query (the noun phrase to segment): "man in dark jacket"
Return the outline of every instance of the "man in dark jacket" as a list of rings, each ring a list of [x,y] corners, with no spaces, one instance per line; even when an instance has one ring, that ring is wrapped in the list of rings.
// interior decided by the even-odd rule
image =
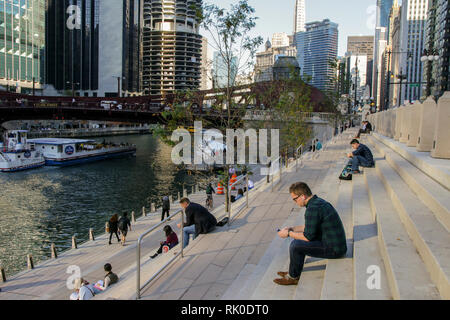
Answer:
[[[163,198],[162,214],[161,221],[163,221],[165,217],[165,216],[169,217],[170,215],[170,201],[169,197],[166,196],[164,197]]]
[[[362,144],[356,139],[351,141],[352,148],[355,150],[347,155],[350,159],[349,163],[352,167],[353,174],[357,174],[360,173],[359,166],[364,167],[374,167],[375,165],[372,152],[370,150],[366,145]]]
[[[191,233],[193,236],[193,240],[200,234],[206,234],[214,230],[217,224],[217,220],[207,209],[200,205],[196,203],[191,203],[188,198],[183,198],[180,202],[181,207],[185,210],[186,218],[186,222],[183,227],[183,249],[189,244],[189,240]],[[178,224],[178,227],[181,228],[181,224]]]

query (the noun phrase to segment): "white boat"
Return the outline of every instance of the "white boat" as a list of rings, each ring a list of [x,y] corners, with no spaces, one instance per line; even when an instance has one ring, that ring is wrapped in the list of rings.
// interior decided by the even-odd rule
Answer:
[[[2,144],[0,141],[0,172],[14,172],[37,168],[45,165],[45,160],[42,153],[36,148],[34,143],[27,139],[27,135],[28,131],[22,130],[5,131]]]
[[[69,139],[51,138],[31,139],[30,141],[36,145],[36,149],[42,152],[47,166],[67,166],[113,158],[129,155],[135,155],[136,151],[136,146],[134,145],[124,144],[98,143],[93,140]]]

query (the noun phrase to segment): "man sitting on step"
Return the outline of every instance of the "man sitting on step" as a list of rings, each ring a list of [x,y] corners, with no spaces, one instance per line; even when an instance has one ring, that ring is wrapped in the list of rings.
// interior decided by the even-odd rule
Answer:
[[[313,194],[307,184],[300,182],[293,184],[290,188],[290,193],[293,200],[299,207],[306,207],[305,220],[305,226],[301,226],[285,228],[279,232],[279,236],[284,239],[289,237],[293,239],[290,248],[290,259],[289,272],[277,272],[282,278],[273,280],[275,283],[284,286],[297,285],[303,269],[306,256],[328,259],[338,259],[344,257],[347,251],[347,245],[345,231],[341,220],[337,212],[331,204]]]
[[[351,142],[352,147],[355,151],[347,155],[350,160],[348,164],[352,166],[353,174],[360,174],[359,167],[366,167],[370,168],[375,166],[373,155],[369,148],[365,145],[360,143],[358,139],[353,139]]]

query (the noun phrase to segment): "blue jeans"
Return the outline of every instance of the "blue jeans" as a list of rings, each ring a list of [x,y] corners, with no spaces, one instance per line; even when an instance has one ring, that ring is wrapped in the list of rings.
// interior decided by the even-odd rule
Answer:
[[[353,166],[352,167],[352,170],[355,171],[359,170],[359,167],[371,167],[374,165],[365,158],[361,156],[354,156],[351,160],[350,158],[349,165]]]
[[[305,258],[307,256],[319,258],[330,259],[337,259],[342,257],[345,255],[337,255],[331,248],[327,248],[323,246],[322,242],[318,241],[310,242],[299,240],[293,240],[290,246],[290,260],[289,273],[290,277],[295,279],[299,279],[301,274],[303,270]]]
[[[191,233],[193,236],[193,240],[195,240],[196,236],[195,225],[191,225],[183,228],[183,248],[187,247],[189,245],[190,237]]]

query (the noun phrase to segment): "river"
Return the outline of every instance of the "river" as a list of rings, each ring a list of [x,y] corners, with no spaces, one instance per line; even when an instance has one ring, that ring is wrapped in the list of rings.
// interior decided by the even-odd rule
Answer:
[[[10,276],[26,268],[26,256],[31,253],[36,263],[50,257],[50,244],[55,243],[59,252],[71,247],[71,238],[75,235],[80,243],[88,239],[89,228],[93,228],[96,235],[104,233],[105,223],[113,213],[121,213],[125,210],[129,212],[135,211],[138,217],[144,205],[150,207],[151,202],[158,202],[162,196],[171,194],[175,196],[182,191],[182,184],[191,185],[201,178],[178,173],[171,160],[171,148],[150,135],[105,137],[106,141],[131,143],[137,145],[136,157],[123,158],[64,168],[50,167],[10,174],[0,173],[0,264]],[[100,142],[104,138],[95,138]]]

